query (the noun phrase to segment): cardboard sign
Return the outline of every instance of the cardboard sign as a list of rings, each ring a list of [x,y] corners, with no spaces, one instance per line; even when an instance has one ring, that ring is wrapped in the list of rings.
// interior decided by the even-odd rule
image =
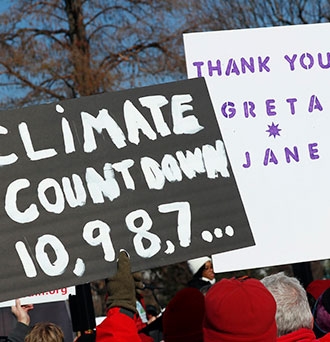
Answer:
[[[0,112],[1,233],[2,275],[0,299],[4,300],[108,277],[115,272],[119,249],[126,249],[131,257],[132,270],[140,270],[182,261],[205,254],[231,250],[252,245],[254,241],[219,131],[205,81],[196,79],[65,101],[59,103]]]
[[[309,25],[185,34],[184,39],[186,59],[189,77],[205,77],[228,154],[256,242],[256,246],[215,256],[214,260],[216,272],[260,267],[329,258],[330,254],[328,243],[330,220],[329,176],[330,172],[330,104],[329,89],[330,63],[329,24]]]

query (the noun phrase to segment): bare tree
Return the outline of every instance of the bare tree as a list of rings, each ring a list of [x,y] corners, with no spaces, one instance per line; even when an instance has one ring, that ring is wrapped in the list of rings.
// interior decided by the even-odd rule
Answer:
[[[19,106],[59,100],[169,81],[185,78],[185,65],[182,40],[182,32],[231,29],[324,22],[329,20],[330,0],[222,0],[111,0],[15,0],[8,9],[0,15],[0,101],[2,107]]]
[[[184,76],[184,63],[183,54],[173,50],[173,46],[181,38],[180,31],[185,22],[175,18],[173,13],[179,14],[182,8],[179,2],[170,6],[168,1],[130,0],[113,1],[99,0],[17,0],[0,17],[0,88],[2,92],[0,96],[3,106],[13,105],[17,106],[89,95],[120,89],[172,80]]]
[[[187,27],[194,28],[192,20],[195,24],[195,29],[200,31],[211,30],[224,30],[275,26],[288,25],[309,24],[314,23],[329,22],[330,18],[330,4],[329,0],[230,0],[225,0],[221,1],[215,0],[201,0],[197,2],[193,1],[189,3],[189,13],[198,13],[198,19],[194,17]]]

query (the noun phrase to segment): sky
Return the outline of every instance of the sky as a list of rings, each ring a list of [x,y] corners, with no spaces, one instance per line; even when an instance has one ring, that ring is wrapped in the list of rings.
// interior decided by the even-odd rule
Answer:
[[[15,0],[0,0],[0,13],[6,10]]]

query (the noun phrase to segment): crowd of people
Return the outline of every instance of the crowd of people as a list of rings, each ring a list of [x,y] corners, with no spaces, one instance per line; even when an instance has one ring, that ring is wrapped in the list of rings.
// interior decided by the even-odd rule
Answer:
[[[89,336],[77,336],[76,342],[86,340],[100,342],[206,342],[289,342],[330,341],[330,283],[326,280],[316,280],[305,290],[298,279],[281,272],[267,276],[260,280],[248,277],[222,279],[216,282],[211,257],[202,257],[187,261],[193,277],[186,287],[177,292],[163,311],[151,320],[144,310],[144,304],[138,290],[143,288],[140,278],[131,272],[129,255],[125,251],[121,251],[117,263],[117,273],[107,281],[107,316],[96,328],[94,333]],[[17,319],[17,324],[8,337],[8,342],[64,342],[64,334],[60,327],[53,323],[42,322],[30,327],[29,311],[33,309],[33,305],[22,305],[17,299],[12,311]],[[149,328],[154,325],[155,329]]]

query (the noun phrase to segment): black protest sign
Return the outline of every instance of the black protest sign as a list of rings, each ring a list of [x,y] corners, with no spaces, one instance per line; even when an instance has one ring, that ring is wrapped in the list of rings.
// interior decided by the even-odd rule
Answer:
[[[57,103],[0,112],[1,234],[1,272],[2,276],[0,301],[30,294],[108,277],[116,271],[116,260],[120,249],[126,249],[131,257],[132,270],[139,270],[178,262],[199,256],[253,245],[254,241],[225,150],[204,79],[184,81],[64,101]]]

